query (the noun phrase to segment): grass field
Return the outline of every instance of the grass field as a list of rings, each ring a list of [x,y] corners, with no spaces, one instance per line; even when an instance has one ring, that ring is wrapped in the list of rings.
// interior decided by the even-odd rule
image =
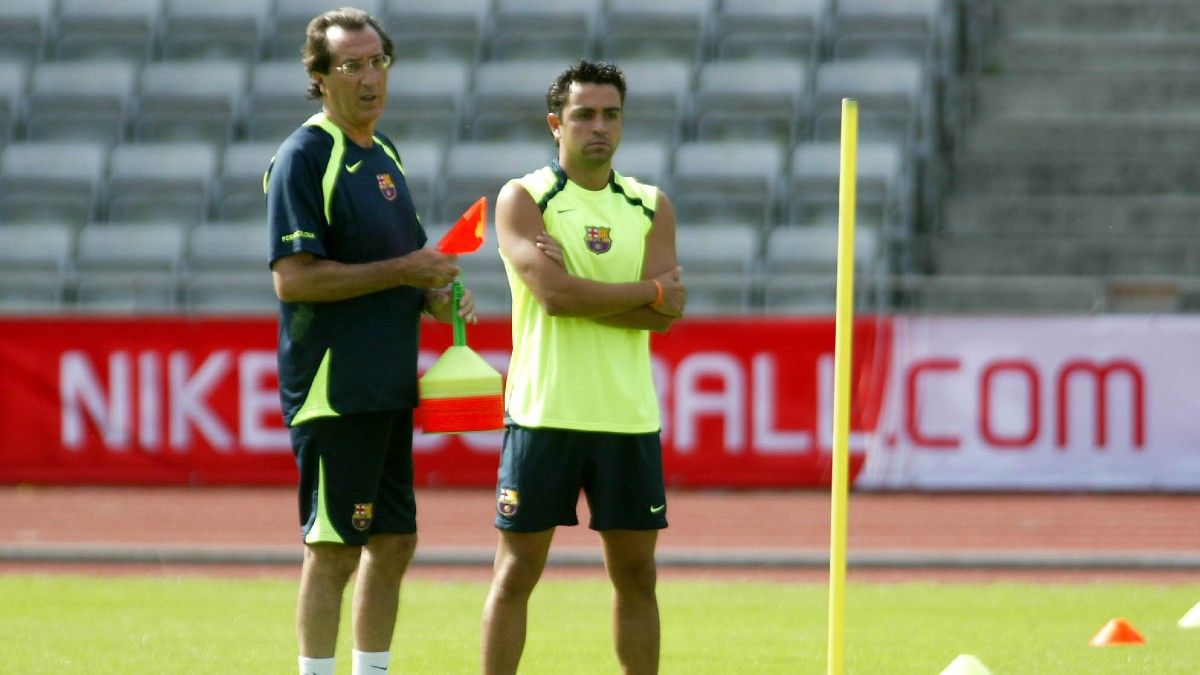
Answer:
[[[851,583],[847,589],[846,668],[849,673],[901,675],[906,673],[937,674],[959,653],[976,654],[994,673],[1197,673],[1200,669],[1200,630],[1182,630],[1174,624],[1200,597],[1200,585],[871,584]],[[286,580],[215,579],[139,577],[79,577],[8,575],[0,577],[0,671],[22,675],[80,673],[92,675],[157,673],[294,674],[295,646],[291,622],[296,584]],[[683,674],[772,673],[825,673],[827,587],[823,585],[669,580],[659,583],[663,624],[662,672]],[[534,595],[523,674],[617,673],[608,632],[608,587],[603,581],[545,581]],[[396,673],[477,673],[478,624],[486,584],[419,581],[406,585],[393,654]],[[1146,646],[1089,648],[1087,640],[1114,615],[1128,619],[1147,639]],[[344,620],[339,655],[349,655],[348,624]],[[341,658],[338,673],[349,673],[349,656]]]

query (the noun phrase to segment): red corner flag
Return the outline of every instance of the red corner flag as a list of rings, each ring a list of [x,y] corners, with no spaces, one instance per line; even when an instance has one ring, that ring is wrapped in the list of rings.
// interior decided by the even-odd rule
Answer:
[[[485,235],[487,216],[487,196],[480,198],[474,203],[467,210],[447,232],[437,244],[437,248],[440,252],[448,254],[465,254],[475,252],[483,244]]]

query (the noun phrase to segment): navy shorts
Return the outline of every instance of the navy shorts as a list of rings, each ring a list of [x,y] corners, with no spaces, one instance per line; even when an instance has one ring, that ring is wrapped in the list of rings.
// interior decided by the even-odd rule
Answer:
[[[658,433],[636,434],[617,434],[546,428],[529,428],[511,424],[506,427],[497,484],[495,527],[506,531],[535,532],[562,525],[578,525],[576,507],[581,489],[586,495],[591,515],[589,528],[602,531],[615,529],[646,530],[667,528],[661,444]]]
[[[335,543],[364,546],[372,534],[410,534],[416,532],[416,510],[413,486],[412,439],[412,410],[363,413],[313,419],[290,429],[293,448],[300,474],[299,489],[299,511],[301,530],[305,544]]]

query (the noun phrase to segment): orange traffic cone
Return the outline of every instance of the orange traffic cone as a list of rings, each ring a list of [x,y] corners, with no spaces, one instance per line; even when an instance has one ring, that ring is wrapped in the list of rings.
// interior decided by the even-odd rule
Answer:
[[[1145,639],[1132,625],[1122,618],[1113,618],[1088,642],[1092,646],[1136,645],[1145,643]]]

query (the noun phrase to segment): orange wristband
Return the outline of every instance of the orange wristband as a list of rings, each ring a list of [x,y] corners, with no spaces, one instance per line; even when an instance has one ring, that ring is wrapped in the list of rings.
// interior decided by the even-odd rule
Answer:
[[[656,278],[651,280],[655,287],[656,291],[656,297],[650,306],[656,308],[662,305],[664,300],[664,290],[662,285]]]

